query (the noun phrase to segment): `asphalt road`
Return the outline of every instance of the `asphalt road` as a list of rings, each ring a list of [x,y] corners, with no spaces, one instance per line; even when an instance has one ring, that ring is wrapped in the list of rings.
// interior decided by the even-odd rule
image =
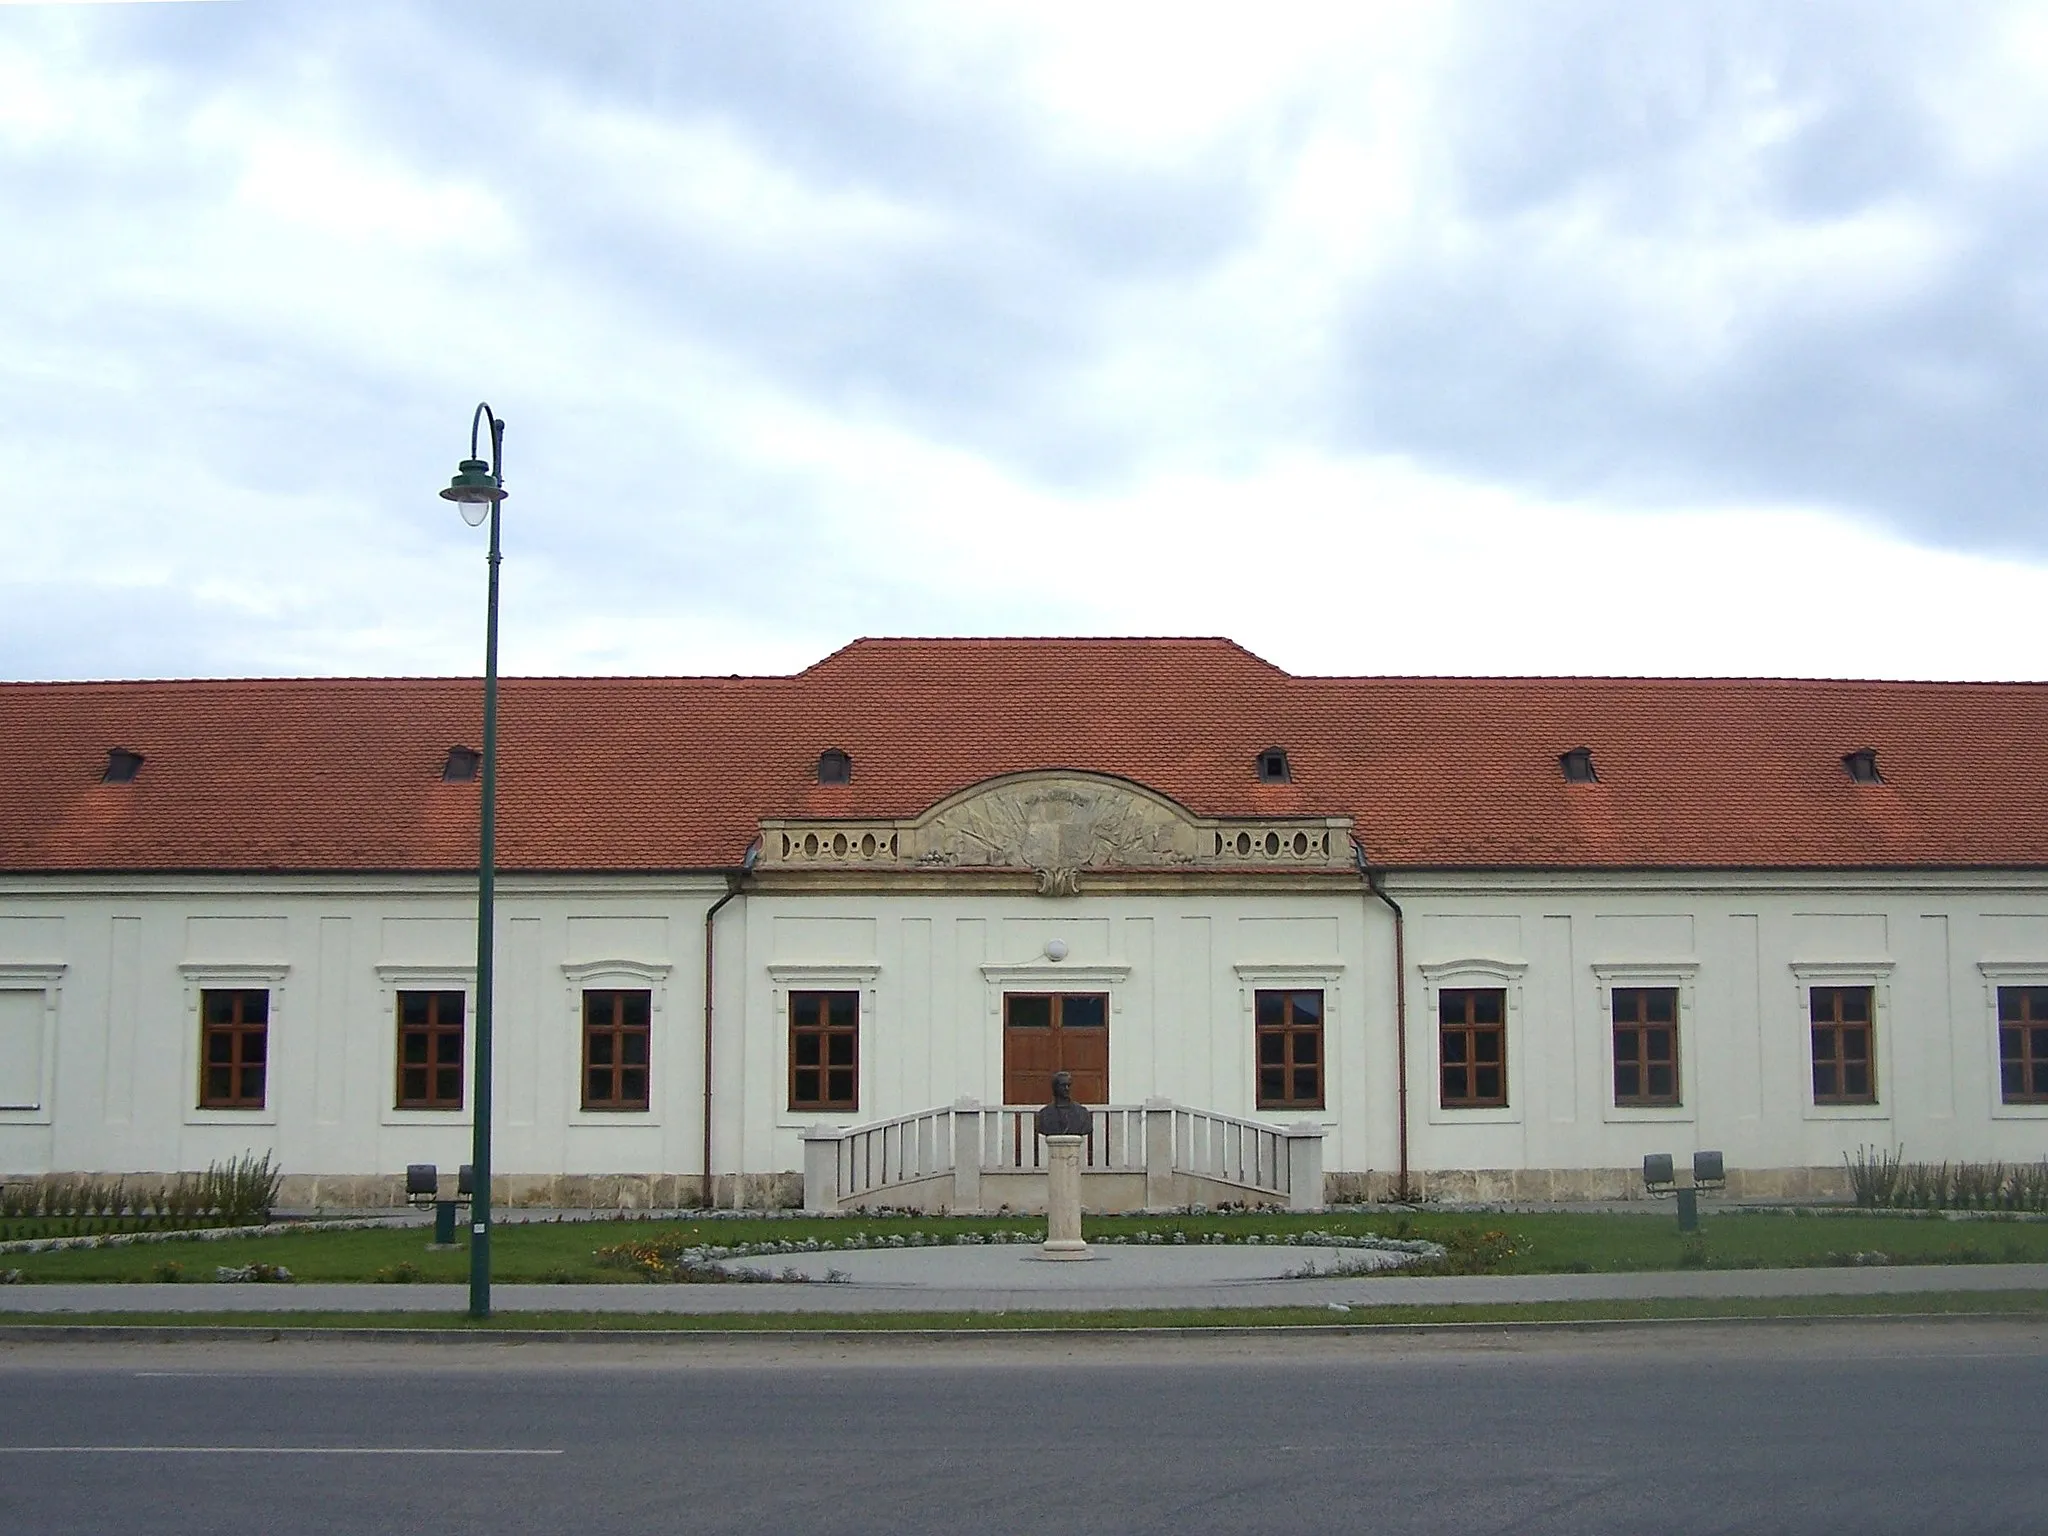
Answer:
[[[1055,1536],[1100,1532],[1973,1532],[2048,1531],[2048,1477],[2040,1442],[2048,1411],[2048,1326],[2033,1322],[1649,1328],[1612,1334],[1461,1334],[1446,1338],[1103,1340],[693,1342],[687,1345],[19,1345],[0,1348],[0,1532],[1029,1532]]]

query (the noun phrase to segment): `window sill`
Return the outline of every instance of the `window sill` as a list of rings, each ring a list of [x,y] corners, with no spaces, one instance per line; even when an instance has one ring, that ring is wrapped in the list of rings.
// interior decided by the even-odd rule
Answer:
[[[778,1130],[803,1130],[819,1124],[829,1125],[837,1129],[849,1129],[862,1122],[862,1114],[858,1109],[802,1110],[786,1108],[778,1113],[774,1123]]]
[[[1697,1118],[1695,1108],[1687,1103],[1666,1106],[1609,1104],[1603,1108],[1603,1122],[1620,1124],[1635,1123],[1693,1123]]]
[[[1890,1107],[1884,1103],[1834,1105],[1809,1103],[1804,1107],[1803,1118],[1812,1121],[1842,1120],[1847,1121],[1887,1121],[1893,1118]]]
[[[662,1116],[651,1110],[622,1109],[618,1110],[571,1110],[567,1123],[570,1128],[638,1128],[662,1125]]]
[[[1429,1123],[1440,1125],[1520,1124],[1524,1118],[1521,1109],[1511,1106],[1479,1107],[1466,1108],[1433,1105],[1428,1112]]]
[[[2048,1102],[2032,1103],[2008,1103],[1998,1100],[1991,1109],[1990,1115],[1993,1120],[2035,1121],[2048,1119]]]
[[[259,1108],[237,1109],[192,1108],[184,1112],[183,1123],[189,1126],[244,1126],[254,1124],[272,1126],[277,1125],[277,1113],[274,1106],[267,1106]]]
[[[387,1107],[380,1111],[380,1124],[387,1126],[466,1126],[472,1123],[468,1108],[446,1109],[422,1109]]]

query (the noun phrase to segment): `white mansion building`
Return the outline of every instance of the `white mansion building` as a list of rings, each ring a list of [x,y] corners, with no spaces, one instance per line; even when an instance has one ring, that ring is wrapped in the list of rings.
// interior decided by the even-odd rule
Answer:
[[[1410,1189],[1543,1198],[1626,1192],[1647,1153],[1721,1149],[1737,1194],[1839,1189],[1845,1152],[1901,1146],[1915,1159],[2036,1159],[2048,1151],[2048,686],[1860,682],[1294,677],[1221,640],[860,640],[791,678],[511,679],[501,692],[493,1158],[503,1199],[565,1204],[694,1204],[781,1202],[881,1198],[985,1206],[1037,1150],[1010,1106],[1040,1104],[1058,1067],[1099,1114],[1092,1164],[1126,1180],[1096,1204],[1265,1195],[1304,1204]],[[270,680],[0,685],[0,1175],[169,1172],[268,1149],[286,1170],[290,1205],[391,1201],[407,1163],[468,1159],[481,691],[475,680]]]

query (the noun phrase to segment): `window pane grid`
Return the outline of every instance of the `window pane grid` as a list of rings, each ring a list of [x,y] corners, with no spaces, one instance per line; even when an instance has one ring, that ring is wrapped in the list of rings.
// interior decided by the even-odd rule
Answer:
[[[1867,1104],[1876,1102],[1872,1027],[1874,990],[1868,987],[1814,987],[1809,991],[1814,1104]]]
[[[649,1065],[651,1014],[651,992],[641,991],[585,991],[584,1004],[582,1108],[588,1111],[646,1111],[649,1106]]]
[[[1678,1042],[1678,997],[1676,988],[1616,988],[1610,994],[1613,1035],[1614,1101],[1617,1106],[1674,1107],[1680,1104]]]
[[[1440,1103],[1446,1108],[1503,1107],[1507,1106],[1505,995],[1504,989],[1443,989],[1439,994],[1440,1064]]]
[[[2002,987],[1998,989],[2001,1090],[2002,1102],[2009,1104],[2048,1103],[2048,988],[2028,987]]]
[[[789,1106],[792,1110],[849,1111],[858,1109],[859,994],[854,991],[812,992],[791,992],[789,1000]]]
[[[1259,1108],[1319,1109],[1324,1107],[1323,1051],[1323,995],[1321,991],[1274,991],[1255,993],[1256,1099]]]
[[[268,990],[211,990],[201,993],[202,1026],[200,1104],[202,1108],[261,1109],[266,1101]]]
[[[402,1109],[460,1109],[463,1105],[463,1075],[465,996],[461,991],[440,992],[400,992],[397,1002],[398,1038],[398,1076],[395,1106]]]

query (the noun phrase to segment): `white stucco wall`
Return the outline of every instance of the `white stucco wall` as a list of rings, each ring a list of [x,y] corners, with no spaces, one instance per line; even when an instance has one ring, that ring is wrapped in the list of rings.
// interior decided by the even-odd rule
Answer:
[[[2048,887],[2034,876],[1475,876],[1390,879],[1407,913],[1411,1152],[1415,1169],[1628,1169],[1646,1152],[1720,1148],[1736,1168],[1836,1167],[1853,1147],[1903,1145],[1912,1158],[2032,1159],[2048,1154],[2048,1108],[1998,1102],[1996,985],[2048,982]],[[0,885],[0,1172],[175,1170],[266,1148],[293,1174],[398,1174],[409,1161],[465,1161],[468,1113],[393,1110],[396,990],[473,986],[473,887],[461,878],[58,878]],[[1111,1098],[1131,1104],[1155,1096],[1258,1119],[1253,1102],[1251,993],[1259,986],[1320,986],[1326,994],[1327,1169],[1389,1171],[1397,1161],[1392,920],[1354,886],[1324,892],[1039,896],[748,894],[718,917],[717,1172],[799,1169],[799,1131],[822,1117],[786,1110],[787,988],[850,985],[864,995],[859,1122],[973,1098],[1001,1100],[1001,993],[1004,989],[1109,992]],[[717,877],[506,879],[500,884],[495,1165],[501,1174],[700,1172],[703,913],[725,888]],[[648,986],[654,998],[652,1109],[645,1114],[588,1114],[577,1109],[578,1002],[583,985]],[[1509,1107],[1448,1111],[1437,1104],[1434,989],[1490,983],[1509,988]],[[240,984],[272,989],[270,1090],[263,1111],[197,1110],[199,990]],[[1680,986],[1683,1107],[1663,1110],[1614,1108],[1605,986]],[[1803,987],[1846,982],[1876,987],[1877,1105],[1813,1106]]]

